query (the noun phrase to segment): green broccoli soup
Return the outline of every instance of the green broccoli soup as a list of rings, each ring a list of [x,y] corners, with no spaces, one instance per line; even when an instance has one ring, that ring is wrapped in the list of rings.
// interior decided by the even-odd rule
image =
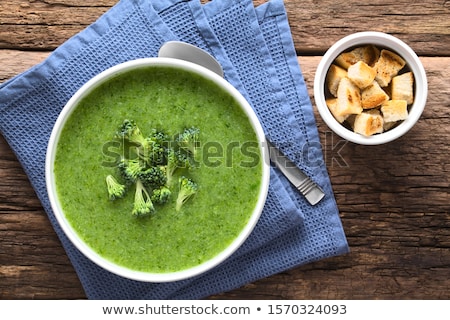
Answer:
[[[63,127],[56,150],[54,170],[58,198],[65,215],[75,231],[98,254],[119,265],[137,271],[160,273],[179,271],[195,266],[212,258],[225,249],[240,233],[248,221],[257,203],[260,190],[263,161],[258,146],[258,140],[251,124],[233,97],[212,82],[192,73],[169,67],[149,66],[118,75],[99,86],[81,100]],[[155,136],[164,137],[165,142],[155,148],[139,149]],[[195,151],[181,145],[192,135],[195,134]],[[161,158],[149,160],[149,150],[157,149]],[[131,169],[134,162],[142,164],[137,174]],[[169,169],[175,153],[177,167]],[[135,137],[147,142],[139,143],[132,141]],[[152,184],[156,177],[161,177],[157,184]]]

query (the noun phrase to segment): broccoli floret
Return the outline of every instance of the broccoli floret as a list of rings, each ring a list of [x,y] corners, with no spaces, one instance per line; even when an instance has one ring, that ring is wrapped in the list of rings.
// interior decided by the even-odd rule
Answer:
[[[110,200],[114,200],[120,198],[121,198],[125,195],[126,191],[126,186],[118,182],[111,174],[106,177],[106,181],[109,198]]]
[[[152,129],[151,132],[150,136],[149,134],[149,139],[157,143],[162,146],[167,146],[167,143],[168,145],[170,139],[168,135],[162,131],[156,129]]]
[[[152,193],[151,199],[153,203],[158,204],[164,204],[168,202],[171,195],[171,192],[167,187],[163,186],[162,187],[158,189],[154,189]]]
[[[193,167],[194,165],[194,159],[189,155],[181,151],[177,151],[176,153],[177,159],[177,164],[178,168],[183,169],[189,169]]]
[[[147,141],[146,148],[141,150],[139,154],[141,158],[143,158],[148,164],[148,165],[152,166],[164,164],[166,160],[166,149],[163,144],[161,144],[148,138]]]
[[[171,184],[173,175],[176,170],[176,169],[180,167],[180,152],[171,148],[167,150],[167,158],[166,171],[167,183],[170,187]]]
[[[193,165],[193,159],[188,155],[180,150],[175,151],[175,150],[171,148],[167,150],[167,163],[166,167],[167,181],[167,185],[171,186],[174,173],[178,168],[183,169],[190,169]]]
[[[135,121],[126,119],[119,127],[116,133],[116,137],[128,142],[130,148],[133,147],[136,149],[136,154],[150,165],[162,164],[164,161],[165,151],[164,144],[164,140],[167,140],[165,133],[153,129],[151,135],[146,138],[137,125]]]
[[[180,210],[184,203],[190,199],[193,195],[197,193],[198,189],[198,185],[192,180],[186,177],[183,176],[179,178],[179,192],[176,201],[176,211],[180,211]]]
[[[155,212],[155,209],[150,197],[142,182],[138,179],[136,183],[136,188],[135,195],[134,204],[132,212],[132,215],[135,216],[139,217],[148,215]]]
[[[147,140],[144,136],[139,128],[135,122],[136,121],[125,119],[121,125],[119,127],[116,133],[116,137],[119,138],[126,140],[133,144],[137,144],[139,148],[140,147],[144,147],[145,148],[147,144]]]
[[[154,188],[158,188],[165,185],[167,181],[166,174],[166,167],[164,166],[156,166],[154,167],[150,167],[145,170],[141,171],[138,176],[139,178],[146,187],[154,189]]]
[[[177,142],[179,146],[194,155],[196,154],[196,150],[199,146],[199,137],[200,131],[199,129],[195,127],[190,127],[192,128],[187,128],[181,133],[179,135],[177,139]]]
[[[141,160],[137,159],[128,159],[122,158],[117,166],[121,175],[128,185],[129,184],[134,183],[143,169],[144,169],[144,167]]]
[[[145,161],[150,165],[154,165],[163,164],[165,161],[165,156],[166,146],[168,143],[168,136],[164,133],[153,128],[150,135],[146,137],[144,135],[134,121],[130,120],[124,120],[123,124],[118,128],[116,135],[117,138],[123,139],[124,143],[124,148],[128,147],[136,153],[138,157]]]
[[[151,129],[151,133],[147,139],[149,143],[149,148],[148,161],[150,165],[165,164],[166,160],[166,151],[168,148],[170,139],[168,135],[162,131],[155,129]]]
[[[170,186],[171,184],[173,175],[178,166],[178,158],[175,151],[172,149],[168,149],[167,154],[166,176],[166,183]]]

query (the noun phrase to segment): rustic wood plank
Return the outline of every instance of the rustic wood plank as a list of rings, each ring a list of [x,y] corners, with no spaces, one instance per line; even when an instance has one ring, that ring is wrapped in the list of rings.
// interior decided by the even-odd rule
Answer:
[[[307,0],[300,2],[293,0],[284,0],[296,48],[299,54],[317,55],[322,53],[341,37],[354,32],[371,30],[391,33],[409,44],[419,55],[446,56],[450,55],[450,6],[449,1],[434,0],[425,2],[416,0],[360,1],[347,2],[327,0],[323,1]],[[80,4],[77,0],[48,1],[3,0],[0,5],[0,48],[53,50],[69,38],[89,25],[116,3],[116,0],[106,0]],[[266,2],[262,0],[254,0],[255,5]]]
[[[426,2],[414,0],[384,1],[335,1],[331,0],[319,1],[302,1],[301,7],[297,1],[289,1],[285,2],[290,21],[291,29],[298,52],[304,54],[308,53],[315,54],[322,53],[334,43],[345,35],[361,31],[379,31],[389,33],[408,43],[419,55],[433,55],[448,56],[450,52],[450,5],[448,1],[431,0]]]
[[[0,82],[4,82],[9,79],[25,71],[35,65],[41,62],[49,56],[50,52],[30,51],[20,51],[14,50],[2,49],[0,52],[0,64],[1,68],[0,77]]]
[[[85,2],[81,5],[76,1],[65,0],[61,1],[39,1],[5,0],[0,3],[0,48],[41,49],[54,49],[69,38],[85,28],[117,2],[114,0],[106,0],[91,2]]]
[[[72,266],[38,199],[28,179],[13,153],[0,134],[0,270],[0,299],[46,299],[55,298],[68,299],[85,298],[84,292]]]
[[[450,280],[448,276],[450,261],[450,200],[448,191],[450,186],[449,138],[450,132],[450,89],[446,83],[450,69],[450,58],[434,57],[421,57],[429,79],[429,98],[425,111],[418,124],[405,136],[384,146],[360,146],[344,141],[330,132],[317,113],[317,121],[327,164],[344,226],[351,249],[350,254],[317,262],[260,280],[236,290],[211,297],[211,299],[388,299],[450,299]],[[53,298],[76,299],[85,297],[82,287],[26,176],[5,140],[0,138],[0,299],[49,299]],[[50,53],[7,50],[0,50],[0,79],[4,80],[21,72],[44,59]],[[298,57],[311,97],[315,70],[321,57]]]

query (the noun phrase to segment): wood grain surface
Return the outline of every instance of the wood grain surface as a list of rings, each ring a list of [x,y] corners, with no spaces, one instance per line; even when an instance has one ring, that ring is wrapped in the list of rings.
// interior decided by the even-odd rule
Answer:
[[[362,146],[347,142],[332,133],[316,112],[316,117],[328,169],[351,252],[346,255],[320,261],[260,280],[235,290],[210,297],[210,299],[450,299],[450,142],[450,88],[449,84],[450,64],[450,1],[370,1],[314,1],[286,0],[285,3],[299,60],[313,104],[313,80],[316,67],[327,48],[343,36],[357,31],[374,30],[390,33],[405,41],[417,52],[426,70],[429,83],[428,101],[424,112],[418,123],[403,137],[386,145],[376,146]],[[77,276],[23,170],[4,138],[0,134],[0,299],[84,299],[85,295]],[[1,0],[0,5],[0,83],[17,75],[43,60],[60,44],[93,22],[116,2],[112,0],[85,1],[77,0],[43,0],[39,1]],[[256,5],[265,1],[255,1]]]

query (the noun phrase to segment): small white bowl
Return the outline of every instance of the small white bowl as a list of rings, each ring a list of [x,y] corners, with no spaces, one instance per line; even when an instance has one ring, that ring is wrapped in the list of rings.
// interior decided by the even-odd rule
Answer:
[[[93,78],[79,89],[64,107],[55,124],[48,144],[45,167],[47,190],[52,209],[62,229],[74,245],[89,259],[101,267],[113,273],[126,278],[146,282],[168,282],[181,280],[201,274],[209,270],[225,260],[241,246],[254,228],[263,210],[268,190],[270,172],[269,157],[265,143],[265,136],[261,125],[252,108],[242,95],[231,84],[215,73],[205,68],[193,63],[181,60],[169,58],[144,58],[123,63],[106,70]],[[99,254],[82,240],[65,216],[59,200],[55,184],[54,169],[55,156],[61,132],[67,120],[81,100],[101,84],[125,72],[149,66],[159,66],[176,68],[192,72],[208,80],[213,82],[234,98],[244,111],[253,127],[259,143],[261,155],[262,166],[261,185],[257,202],[248,222],[231,244],[213,258],[192,268],[179,271],[164,273],[155,273],[135,271],[111,262]]]
[[[314,81],[314,96],[316,105],[320,115],[329,128],[341,137],[347,140],[358,144],[367,145],[372,145],[383,144],[394,140],[400,137],[410,130],[419,119],[424,109],[427,98],[428,86],[426,74],[423,66],[417,55],[407,44],[395,37],[386,33],[369,31],[367,32],[361,32],[349,35],[341,39],[329,48],[321,60],[317,68]],[[352,131],[336,120],[326,105],[326,98],[325,94],[326,78],[329,69],[338,55],[354,47],[371,44],[381,48],[385,48],[394,52],[401,56],[406,62],[406,66],[414,75],[414,101],[412,105],[409,109],[409,114],[408,118],[395,127],[387,131],[367,137]]]

